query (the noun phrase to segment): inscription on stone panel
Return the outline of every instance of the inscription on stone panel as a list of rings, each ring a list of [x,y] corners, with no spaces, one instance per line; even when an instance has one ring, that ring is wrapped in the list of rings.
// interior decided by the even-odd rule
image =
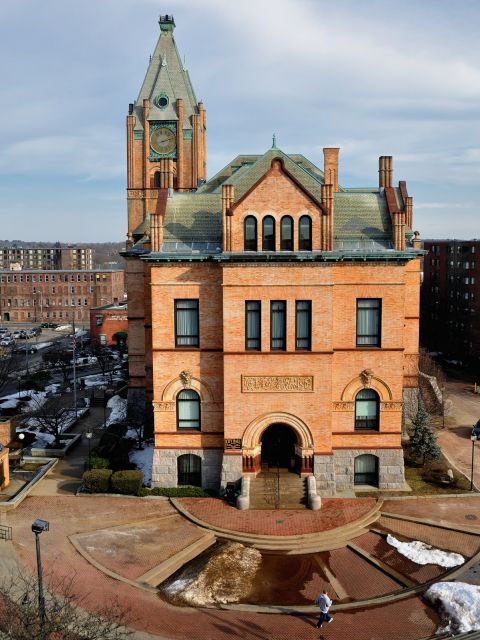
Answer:
[[[139,190],[129,189],[126,197],[134,199],[143,198],[145,197],[145,191],[143,190]]]
[[[353,411],[354,409],[354,403],[352,402],[334,402],[333,405],[333,410],[336,411]]]
[[[242,376],[242,392],[313,392],[313,376]]]
[[[381,405],[381,410],[386,411],[399,411],[402,409],[403,403],[401,402],[382,402]]]
[[[155,411],[175,411],[175,402],[152,402]]]
[[[224,450],[241,450],[242,446],[242,439],[231,438],[229,439],[224,439]]]

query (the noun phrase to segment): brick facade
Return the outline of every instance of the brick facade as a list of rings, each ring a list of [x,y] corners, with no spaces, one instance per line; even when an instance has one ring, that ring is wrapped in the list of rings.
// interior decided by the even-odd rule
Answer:
[[[108,302],[123,300],[125,291],[124,272],[120,270],[34,270],[14,271],[0,270],[0,311],[2,323],[26,323],[54,321],[60,324],[64,321],[71,320],[74,312],[76,322],[90,324],[90,308]]]
[[[480,240],[433,240],[424,242],[424,248],[429,253],[424,259],[423,270],[424,274],[421,292],[422,321],[421,326],[421,334],[422,342],[429,350],[441,352],[452,359],[478,370],[480,363],[480,318],[479,311],[480,289]]]
[[[179,169],[168,157],[160,169],[164,172],[160,189],[149,191],[152,165],[142,159],[143,169],[135,164],[134,138],[129,139],[129,185],[136,184],[135,201],[129,193],[129,240],[125,254],[129,307],[129,355],[131,399],[143,397],[153,406],[155,442],[153,484],[167,486],[183,482],[184,456],[193,455],[192,465],[199,470],[194,483],[217,488],[247,475],[257,475],[273,458],[273,439],[279,433],[282,465],[293,466],[297,473],[315,476],[319,493],[326,495],[352,488],[362,480],[360,456],[367,455],[376,466],[375,474],[367,478],[381,488],[400,489],[405,485],[401,441],[405,395],[414,395],[417,385],[420,264],[419,240],[412,232],[412,200],[403,181],[394,188],[392,157],[379,157],[379,187],[363,190],[343,188],[338,182],[338,149],[324,149],[324,171],[300,155],[287,155],[274,146],[262,156],[239,156],[209,181],[188,193],[179,194],[168,174]],[[373,342],[361,345],[357,315],[358,300],[374,301],[381,321]],[[181,344],[179,300],[198,305],[199,344]],[[260,319],[260,344],[254,349],[247,347],[246,301],[255,301]],[[278,350],[272,335],[274,301],[281,301],[285,312],[284,347]],[[369,390],[377,422],[364,429],[356,414],[363,391]],[[299,343],[297,301],[306,302],[311,316],[311,328],[306,343]],[[193,428],[183,426],[181,398],[199,398],[199,413]],[[171,33],[166,36],[163,30],[158,45],[171,69]],[[266,217],[274,221],[276,235],[266,247]],[[141,125],[137,100],[126,129]],[[256,220],[256,235],[247,247],[246,224]],[[306,239],[302,221],[309,220],[311,237]],[[197,415],[190,402],[188,416]],[[151,101],[158,100],[152,88]]]
[[[126,300],[121,302],[90,309],[90,335],[92,342],[107,345],[107,346],[119,344],[114,335],[120,332],[128,335],[128,309]]]

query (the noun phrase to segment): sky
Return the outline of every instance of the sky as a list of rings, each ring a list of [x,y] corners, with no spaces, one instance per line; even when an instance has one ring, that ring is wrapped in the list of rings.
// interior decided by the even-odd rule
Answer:
[[[265,153],[276,132],[277,146],[287,153],[301,153],[322,168],[324,146],[340,146],[339,183],[348,187],[378,185],[378,155],[393,155],[395,182],[405,179],[414,201],[414,226],[424,238],[479,238],[480,128],[480,2],[474,0],[240,0],[2,0],[0,10],[1,105],[0,132],[0,239],[37,241],[100,242],[126,239],[126,170],[125,119],[129,103],[136,99],[159,34],[158,14],[173,14],[176,22],[175,39],[188,68],[196,94],[207,109],[207,156],[209,177],[240,153]]]

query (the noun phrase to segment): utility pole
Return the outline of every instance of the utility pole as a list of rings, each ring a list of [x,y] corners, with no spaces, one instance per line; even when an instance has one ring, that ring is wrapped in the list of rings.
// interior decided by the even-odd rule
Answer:
[[[77,390],[76,367],[76,344],[75,321],[75,311],[74,309],[72,316],[73,342],[72,340],[73,369],[73,396],[74,406],[75,418],[77,418]]]

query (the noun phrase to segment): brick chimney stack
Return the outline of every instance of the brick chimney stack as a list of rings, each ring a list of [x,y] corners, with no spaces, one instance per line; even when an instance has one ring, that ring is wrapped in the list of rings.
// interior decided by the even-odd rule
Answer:
[[[338,168],[339,148],[323,148],[324,158],[324,180],[325,184],[331,184],[334,192],[338,192]]]
[[[393,179],[393,160],[392,156],[379,156],[379,187],[382,188],[391,187]]]
[[[234,185],[224,185],[222,187],[222,208],[223,230],[223,245],[224,251],[231,251],[232,245],[232,225],[231,223],[232,213],[230,209],[234,202]]]

